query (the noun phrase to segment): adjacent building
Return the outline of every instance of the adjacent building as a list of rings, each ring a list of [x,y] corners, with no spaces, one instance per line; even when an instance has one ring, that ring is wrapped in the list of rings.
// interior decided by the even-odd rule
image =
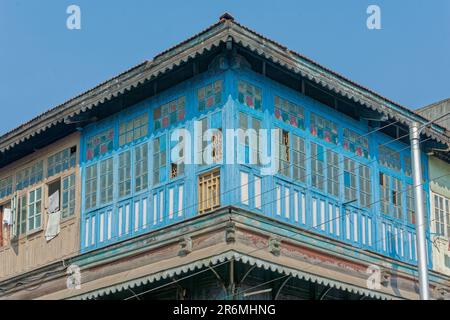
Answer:
[[[448,160],[450,153],[450,147],[442,149],[431,149],[428,153],[429,158],[430,186],[431,222],[430,226],[432,243],[433,269],[450,277],[450,180],[450,168],[448,164]],[[418,113],[431,120],[438,119],[437,123],[449,132],[450,128],[450,98],[436,103],[418,110]],[[445,154],[446,158],[443,159],[438,155]]]
[[[424,125],[422,132],[423,188],[427,218],[430,223],[434,176],[427,153],[432,152],[446,171],[448,167],[449,134],[442,126],[428,123],[426,118],[375,93],[241,25],[226,13],[212,26],[179,44],[56,108],[1,138],[0,194],[15,216],[20,217],[21,199],[27,194],[28,221],[35,216],[36,188],[42,187],[41,221],[44,227],[50,202],[47,198],[59,190],[61,212],[65,212],[66,178],[74,189],[72,224],[63,238],[64,214],[59,235],[48,243],[43,241],[47,228],[41,228],[39,246],[28,249],[28,255],[39,256],[54,243],[59,249],[55,263],[37,262],[0,282],[0,298],[65,299],[418,299],[416,242],[409,133],[409,125],[414,121]],[[22,190],[17,183],[19,175],[7,166],[22,169],[21,162],[30,163],[27,156],[43,162],[42,175]],[[430,285],[434,298],[446,298],[450,278],[434,267],[435,258],[429,259]],[[69,149],[69,165],[60,170],[53,169],[51,154]],[[427,241],[429,253],[433,247],[432,236],[428,231]],[[46,145],[34,154],[29,148]]]
[[[15,146],[11,151],[3,152],[1,160],[4,164],[15,157],[19,158],[1,167],[0,174],[0,220],[1,224],[0,237],[0,280],[11,279],[16,279],[22,275],[47,266],[66,258],[78,255],[79,249],[80,197],[81,183],[79,171],[79,146],[80,137],[78,133],[73,133],[51,143],[43,145],[34,144],[28,139],[20,143],[22,151],[15,152]],[[16,133],[14,131],[7,134],[2,142]]]

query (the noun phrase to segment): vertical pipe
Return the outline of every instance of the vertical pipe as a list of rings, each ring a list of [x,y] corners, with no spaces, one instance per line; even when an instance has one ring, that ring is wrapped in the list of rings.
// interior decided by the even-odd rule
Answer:
[[[229,296],[231,297],[230,300],[235,300],[235,284],[234,277],[235,279],[234,259],[231,259],[230,263],[229,274]]]
[[[419,125],[416,121],[411,124],[410,133],[411,153],[413,176],[415,203],[416,226],[417,242],[416,244],[418,256],[419,288],[420,296],[420,300],[429,300],[428,272],[427,267],[426,231],[426,224],[424,210],[424,202],[422,188],[421,186],[422,174],[420,148],[420,136]]]

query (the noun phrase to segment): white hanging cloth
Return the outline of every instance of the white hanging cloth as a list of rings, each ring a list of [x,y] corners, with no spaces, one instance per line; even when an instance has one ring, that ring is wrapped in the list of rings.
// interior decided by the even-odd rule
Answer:
[[[61,213],[62,212],[58,211],[57,212],[49,213],[48,216],[47,229],[46,227],[45,237],[47,242],[51,240],[57,236],[60,232],[60,227]]]
[[[59,191],[55,191],[49,198],[49,204],[48,213],[52,213],[56,212],[60,210],[59,205],[60,202]]]
[[[12,212],[10,208],[4,208],[3,211],[3,219],[2,223],[5,225],[12,225]]]

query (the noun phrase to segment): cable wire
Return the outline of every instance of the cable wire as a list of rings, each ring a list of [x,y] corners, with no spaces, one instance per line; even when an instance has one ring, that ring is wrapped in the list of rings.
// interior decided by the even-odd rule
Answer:
[[[206,268],[194,274],[189,275],[176,280],[176,282],[178,282],[189,278],[193,276],[211,270],[208,268]],[[158,289],[166,286],[171,284],[173,283],[168,283],[157,288],[153,288],[143,292],[137,294],[138,296],[149,293]],[[261,250],[268,248],[268,246],[264,246],[245,253],[247,255],[249,255]],[[220,266],[230,262],[234,260],[234,258],[232,258],[232,259],[211,267],[211,268],[216,268]],[[434,181],[442,178],[446,176],[450,176],[450,173],[435,178],[427,182],[429,182]],[[313,231],[313,229],[319,226],[321,226],[321,224],[318,225],[313,227],[306,228],[305,231]],[[380,241],[384,241],[386,237],[385,236],[380,239],[374,242],[374,245],[379,243]],[[329,220],[324,222],[324,223],[328,223],[332,220],[333,220],[337,219],[335,218]],[[296,232],[291,234],[295,235],[299,232],[295,230]],[[128,300],[131,298],[126,298],[123,300]],[[423,186],[424,183],[419,184]],[[407,190],[403,190],[402,193],[406,191]],[[347,213],[345,213],[344,218],[346,214],[347,216]],[[340,215],[339,218],[341,217]],[[135,296],[131,297],[132,298]]]
[[[395,121],[384,126],[373,130],[361,136],[357,139],[360,139],[371,134],[384,129],[390,126],[394,125],[400,121]],[[174,213],[174,217],[176,212],[178,215],[180,211],[183,211],[183,215],[182,218],[185,218],[186,209],[189,209],[198,206],[199,202],[183,208]],[[229,192],[235,191],[243,187],[243,185],[238,186],[238,187],[224,191],[219,195],[221,196]],[[382,145],[386,145],[403,138],[410,134],[406,134],[391,141],[388,141]],[[61,260],[64,264],[64,257],[71,256],[71,255],[79,253],[80,250],[77,250],[70,253],[64,255]],[[324,154],[328,150],[333,150],[337,149],[341,146],[339,144],[331,148],[324,149],[321,154]],[[315,157],[311,156],[305,159],[305,164],[307,160],[316,158],[320,155],[318,153]],[[109,241],[119,239],[119,236],[115,236],[107,240]],[[359,155],[354,155],[347,159],[354,159]],[[265,193],[270,192],[275,190],[276,188],[272,189],[264,192]],[[425,124],[418,129],[428,126],[427,125],[429,124]],[[210,201],[213,197],[209,198],[203,201]],[[67,260],[71,261],[73,257],[68,257]],[[305,178],[313,174],[311,173],[305,176]],[[145,228],[146,227],[152,223],[145,224]],[[341,174],[337,175],[336,177],[343,175]],[[339,164],[340,164],[344,161],[340,161]],[[45,274],[42,279],[46,277]],[[1,291],[5,289],[0,288]],[[444,120],[443,118],[438,121]],[[429,138],[424,141],[430,140]],[[248,181],[247,185],[250,183]],[[263,194],[262,192],[259,196]],[[290,164],[291,167],[293,164]],[[368,162],[370,163],[374,161]],[[406,147],[409,148],[410,146]],[[265,178],[266,176],[262,177]]]

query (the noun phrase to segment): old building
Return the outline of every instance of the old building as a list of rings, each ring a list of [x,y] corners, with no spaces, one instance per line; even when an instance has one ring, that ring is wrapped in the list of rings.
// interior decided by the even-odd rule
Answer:
[[[80,190],[81,184],[79,172],[79,133],[74,133],[50,143],[43,142],[42,138],[26,138],[2,153],[2,167],[0,171],[0,220],[2,224],[0,232],[0,280],[13,279],[27,273],[69,257],[76,256],[79,252]],[[12,139],[20,139],[22,127],[3,136],[2,144],[8,140],[8,135]]]
[[[196,35],[58,107],[21,130],[18,136],[43,140],[48,133],[37,130],[44,125],[54,132],[52,140],[73,132],[80,132],[79,159],[81,192],[77,204],[81,209],[79,241],[79,254],[0,283],[2,298],[71,299],[199,299],[417,299],[417,264],[409,132],[409,124],[414,121],[422,124],[423,168],[429,167],[426,152],[433,152],[448,166],[448,153],[441,151],[450,145],[448,131],[414,112],[362,87],[236,22],[226,13],[218,22]],[[435,298],[442,298],[441,289],[450,287],[449,277],[433,270],[433,261],[429,258],[430,286]],[[21,140],[1,141],[3,163],[18,161],[8,156],[11,148],[20,148]],[[424,169],[422,186],[429,218],[430,174]],[[428,251],[433,246],[427,233]],[[243,135],[234,129],[246,130]]]
[[[436,156],[436,154],[446,153],[448,155],[450,151],[449,147],[442,149],[428,151],[429,160],[430,190],[431,222],[430,227],[431,233],[433,265],[433,269],[450,277],[450,181],[450,169],[448,162]],[[438,123],[449,132],[450,128],[450,98],[418,110],[418,113],[429,119],[443,119]]]

